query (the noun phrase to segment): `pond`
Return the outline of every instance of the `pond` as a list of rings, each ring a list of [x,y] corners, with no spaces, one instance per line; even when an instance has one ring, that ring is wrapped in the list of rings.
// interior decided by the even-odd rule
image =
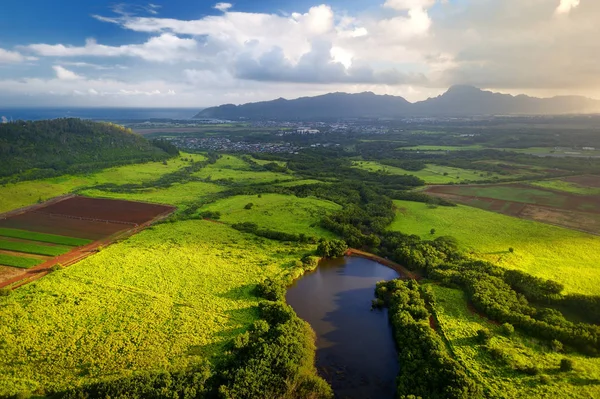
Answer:
[[[306,275],[296,282],[287,292],[287,301],[294,309],[298,316],[310,323],[317,336],[317,367],[321,376],[327,380],[333,388],[337,398],[395,398],[395,378],[398,372],[397,354],[386,309],[380,310],[371,310],[371,304],[374,297],[375,286],[378,281],[395,279],[399,276],[396,271],[371,260],[354,257],[346,257],[321,263],[315,272]]]

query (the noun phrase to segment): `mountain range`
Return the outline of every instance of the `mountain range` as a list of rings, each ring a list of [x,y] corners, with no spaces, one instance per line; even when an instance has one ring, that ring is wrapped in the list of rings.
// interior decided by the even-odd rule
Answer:
[[[313,119],[366,118],[391,118],[416,116],[464,116],[487,115],[535,115],[600,113],[600,101],[580,96],[560,96],[549,98],[539,98],[522,95],[515,96],[482,90],[472,86],[457,85],[449,88],[447,92],[437,97],[418,102],[412,103],[399,96],[379,95],[369,92],[355,94],[341,93],[332,93],[314,97],[306,97],[290,100],[281,98],[271,101],[251,103],[240,105],[227,104],[202,110],[194,118],[200,119],[204,118],[225,119],[229,120],[248,119],[302,120]]]

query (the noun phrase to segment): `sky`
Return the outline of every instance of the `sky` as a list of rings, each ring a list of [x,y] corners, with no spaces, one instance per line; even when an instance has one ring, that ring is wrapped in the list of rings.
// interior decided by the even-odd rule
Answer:
[[[334,92],[374,92],[378,94],[400,95],[413,102],[442,94],[450,85],[467,84],[499,92],[547,97],[571,94],[600,98],[600,0],[244,0],[225,2],[198,0],[161,0],[124,2],[100,0],[2,0],[0,13],[0,106],[205,107],[227,103],[237,104],[280,98],[294,98]]]

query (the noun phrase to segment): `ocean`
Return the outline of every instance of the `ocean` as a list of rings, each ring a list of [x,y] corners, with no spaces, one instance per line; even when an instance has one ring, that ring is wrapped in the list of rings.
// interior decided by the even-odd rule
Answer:
[[[37,120],[63,118],[75,118],[88,119],[102,121],[141,121],[155,119],[160,119],[183,120],[190,119],[200,111],[200,108],[4,108],[0,107],[0,119],[6,118],[7,121],[16,120]]]

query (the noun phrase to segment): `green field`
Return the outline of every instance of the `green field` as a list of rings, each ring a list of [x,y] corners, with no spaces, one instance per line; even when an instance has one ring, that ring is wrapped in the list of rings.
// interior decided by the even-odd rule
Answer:
[[[600,396],[600,359],[581,356],[574,354],[561,354],[553,352],[547,345],[529,337],[516,333],[510,337],[503,336],[500,332],[500,327],[475,314],[468,309],[464,293],[459,290],[434,285],[430,285],[435,294],[436,300],[435,309],[440,327],[456,359],[468,368],[469,372],[488,393],[488,397],[509,399],[520,398],[595,398]],[[486,348],[478,344],[475,338],[478,330],[486,328],[495,334],[489,345],[505,354],[506,362],[494,359]],[[540,371],[539,376],[529,376],[514,370],[515,365],[537,366]],[[575,361],[575,371],[565,373],[558,370],[560,360],[567,357]],[[545,376],[543,381],[541,375]]]
[[[304,185],[319,184],[327,184],[330,182],[325,182],[320,180],[310,179],[304,179],[300,180],[297,180],[289,181],[281,183],[277,183],[275,184],[276,186],[287,187],[292,187]]]
[[[287,181],[294,180],[293,175],[284,173],[278,173],[267,171],[254,171],[250,169],[250,165],[240,158],[230,155],[225,155],[214,164],[209,165],[198,172],[194,173],[195,177],[214,181],[223,180],[238,184],[245,184],[270,183],[280,181]]]
[[[453,146],[448,146],[422,145],[418,145],[420,146],[400,147],[399,146],[398,150],[404,150],[427,151],[451,151],[472,150],[480,150],[485,148],[480,145]]]
[[[0,249],[31,254],[39,255],[52,256],[57,256],[68,252],[73,248],[64,246],[54,246],[42,245],[34,243],[15,241],[11,241],[3,239],[0,235]]]
[[[88,196],[95,197],[151,202],[179,206],[184,208],[186,203],[197,201],[211,194],[217,193],[223,190],[223,188],[214,184],[201,182],[190,182],[183,184],[174,184],[170,187],[166,188],[154,188],[132,193],[118,193],[93,189],[81,191],[81,194]]]
[[[0,254],[0,265],[6,266],[10,266],[20,268],[30,268],[38,265],[39,264],[43,263],[43,260],[36,259],[30,258],[13,256],[4,254]]]
[[[251,157],[251,159],[255,162],[260,165],[264,165],[272,163],[276,163],[277,165],[285,167],[286,165],[287,167],[287,163],[283,161],[279,161],[265,160],[258,159]]]
[[[196,220],[157,225],[117,244],[113,245],[65,270],[53,273],[34,283],[24,286],[8,297],[0,297],[0,360],[0,397],[22,391],[33,392],[40,389],[59,389],[105,378],[128,375],[141,370],[181,369],[222,353],[224,343],[248,328],[255,319],[258,300],[253,294],[254,285],[267,277],[283,273],[289,265],[311,249],[295,244],[287,245],[238,232],[228,226]]]
[[[186,158],[199,161],[206,158],[201,155],[182,153],[182,157],[168,160],[166,166],[161,162],[154,162],[110,168],[92,174],[72,176],[68,175],[47,179],[22,182],[0,186],[0,213],[27,206],[65,194],[82,187],[111,183],[115,184],[136,183],[155,180],[161,176],[175,171],[190,164],[182,159]]]
[[[83,239],[50,234],[41,233],[9,228],[0,228],[0,236],[43,242],[54,244],[70,246],[80,246],[88,244],[92,242],[92,240]]]
[[[384,165],[380,163],[372,161],[355,161],[353,166],[365,170],[372,172],[379,172],[396,175],[413,175],[420,178],[428,184],[439,184],[458,183],[470,181],[488,180],[501,177],[500,175],[486,172],[449,167],[430,164],[427,164],[425,169],[418,171],[410,171],[396,167]]]
[[[305,234],[309,236],[334,237],[332,233],[318,226],[320,220],[326,213],[341,210],[340,206],[332,202],[311,198],[305,198],[276,194],[264,194],[260,196],[254,195],[244,195],[226,198],[204,207],[199,211],[218,211],[222,215],[220,221],[227,223],[252,222],[261,227],[293,234]],[[243,209],[249,203],[253,204],[252,209]]]
[[[456,237],[463,248],[472,252],[474,256],[487,260],[504,267],[523,270],[536,276],[555,280],[564,284],[567,292],[599,295],[600,291],[600,237],[571,230],[531,221],[524,220],[466,206],[429,208],[426,204],[404,201],[394,201],[397,208],[397,216],[390,229],[409,234],[416,234],[427,239],[448,235]],[[429,233],[432,228],[436,230],[434,237]],[[514,253],[509,253],[508,248],[514,248]]]
[[[570,182],[561,180],[543,180],[545,181],[531,182],[532,185],[553,190],[562,191],[575,194],[588,195],[600,195],[600,188],[588,187],[581,186],[575,183]]]

